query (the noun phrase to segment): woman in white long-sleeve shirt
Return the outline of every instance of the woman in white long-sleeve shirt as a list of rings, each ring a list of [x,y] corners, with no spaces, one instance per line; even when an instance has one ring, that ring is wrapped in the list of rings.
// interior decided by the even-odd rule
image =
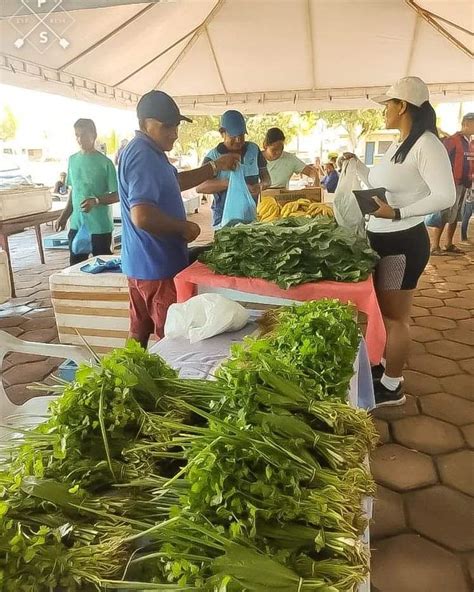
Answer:
[[[400,130],[400,140],[391,146],[380,163],[369,169],[357,160],[358,173],[370,188],[382,187],[386,189],[387,204],[376,198],[379,208],[368,220],[368,237],[372,247],[381,257],[375,272],[375,283],[379,304],[383,315],[387,333],[385,357],[380,366],[373,368],[375,393],[377,406],[404,404],[402,372],[410,350],[409,323],[414,291],[429,259],[430,243],[424,220],[425,215],[449,208],[455,202],[455,188],[448,154],[438,137],[435,112],[429,101],[429,91],[424,82],[415,76],[401,79],[390,88],[385,95],[373,99],[385,106],[386,128]]]

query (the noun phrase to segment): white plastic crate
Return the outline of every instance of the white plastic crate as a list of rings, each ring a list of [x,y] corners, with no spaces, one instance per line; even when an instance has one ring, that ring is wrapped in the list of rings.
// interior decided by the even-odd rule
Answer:
[[[52,197],[49,188],[25,185],[12,189],[4,189],[0,190],[0,221],[4,221],[35,214],[49,211],[52,206]]]

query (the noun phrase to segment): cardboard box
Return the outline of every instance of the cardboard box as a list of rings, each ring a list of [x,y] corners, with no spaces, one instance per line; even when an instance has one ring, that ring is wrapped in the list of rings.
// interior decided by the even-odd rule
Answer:
[[[279,188],[265,190],[262,194],[262,198],[267,197],[274,197],[279,204],[283,205],[289,202],[301,199],[307,199],[311,201],[321,203],[322,201],[322,189],[318,187],[316,188],[306,188],[297,190],[277,189]]]

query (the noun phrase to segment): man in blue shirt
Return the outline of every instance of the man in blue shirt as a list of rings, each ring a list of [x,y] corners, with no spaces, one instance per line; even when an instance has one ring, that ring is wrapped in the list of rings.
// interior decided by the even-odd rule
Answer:
[[[339,176],[338,172],[336,171],[333,163],[327,163],[325,166],[326,175],[321,179],[321,186],[325,188],[328,193],[334,193],[336,190],[338,184]]]
[[[197,224],[187,221],[182,199],[181,192],[217,175],[221,170],[233,170],[239,161],[238,155],[228,154],[197,169],[179,173],[169,161],[165,153],[171,150],[178,137],[178,126],[181,121],[192,121],[182,115],[173,99],[165,93],[152,90],[140,99],[137,109],[140,130],[122,153],[119,162],[119,195],[121,204],[123,228],[122,237],[122,268],[128,279],[130,298],[130,337],[136,339],[145,348],[152,333],[161,339],[169,306],[177,300],[173,278],[188,265],[188,244],[199,236],[201,230]]]
[[[245,135],[247,131],[244,117],[239,111],[229,110],[223,114],[220,124],[220,131],[223,141],[208,153],[204,159],[203,164],[215,161],[224,155],[229,154],[238,155],[244,168],[245,179],[250,192],[256,201],[261,192],[272,184],[267,168],[267,162],[257,144],[245,141]],[[216,178],[204,182],[197,187],[198,193],[210,194],[214,195],[212,207],[213,217],[213,226],[218,227],[221,222],[228,188],[230,171],[224,170],[218,173]]]

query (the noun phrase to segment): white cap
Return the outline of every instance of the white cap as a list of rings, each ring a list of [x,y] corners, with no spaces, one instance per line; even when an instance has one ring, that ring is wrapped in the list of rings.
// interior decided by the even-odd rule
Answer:
[[[372,98],[373,101],[383,104],[391,99],[397,99],[405,101],[419,107],[425,102],[429,100],[429,91],[425,82],[418,77],[405,77],[400,79],[388,89],[385,95],[380,95]]]

